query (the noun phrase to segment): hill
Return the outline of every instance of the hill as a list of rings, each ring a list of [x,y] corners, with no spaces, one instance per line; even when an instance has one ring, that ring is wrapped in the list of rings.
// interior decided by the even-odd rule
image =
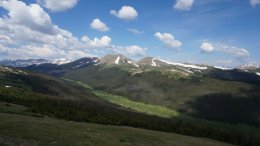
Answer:
[[[140,145],[145,146],[156,145],[154,146],[161,145],[168,146],[173,145],[184,146],[188,146],[192,145],[197,146],[216,146],[220,145],[225,146],[232,146],[229,144],[227,144],[213,140],[180,135],[171,133],[160,132],[135,128],[104,125],[95,124],[60,120],[47,117],[41,117],[41,118],[33,116],[27,111],[26,107],[21,106],[13,104],[9,104],[8,106],[4,103],[0,102],[0,119],[1,117],[0,126],[1,127],[0,134],[0,146],[18,145],[35,146],[68,145],[75,145],[79,146],[88,145],[102,146],[109,145]],[[22,111],[23,115],[20,115]]]

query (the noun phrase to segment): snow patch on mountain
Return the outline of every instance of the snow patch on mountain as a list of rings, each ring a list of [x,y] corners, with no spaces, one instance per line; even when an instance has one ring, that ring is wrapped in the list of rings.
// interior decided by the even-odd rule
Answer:
[[[139,64],[138,66],[135,62],[128,60],[127,59],[127,63],[130,64],[131,64],[139,68]]]
[[[247,72],[250,71],[255,70],[259,68],[260,68],[260,66],[256,64],[246,64],[242,65],[236,68]]]
[[[224,70],[233,70],[233,68],[223,67],[217,66],[213,66],[214,68]]]
[[[179,63],[175,63],[163,60],[159,59],[158,60],[166,63],[172,65],[184,67],[186,68],[190,68],[202,70],[206,70],[208,68],[206,67],[199,66],[197,65],[189,64]]]
[[[71,61],[65,58],[60,58],[62,59],[56,59],[51,63],[54,64],[60,65],[70,63]]]
[[[13,68],[4,66],[0,66],[0,72],[4,72],[18,74],[23,75],[27,75],[27,73],[18,69]]]
[[[116,63],[118,65],[120,60],[120,56],[119,55],[115,61],[115,65]]]
[[[84,65],[90,63],[88,62],[84,62],[86,63],[80,62],[80,64],[74,67],[73,68],[73,69],[82,67]]]
[[[260,76],[260,73],[258,72],[256,72],[256,75]]]
[[[151,65],[156,67],[157,65],[154,60],[156,59],[154,57],[152,60],[152,64]]]

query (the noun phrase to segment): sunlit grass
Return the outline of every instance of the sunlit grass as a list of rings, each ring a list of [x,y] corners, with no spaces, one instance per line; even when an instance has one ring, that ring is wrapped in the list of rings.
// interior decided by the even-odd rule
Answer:
[[[100,97],[106,100],[111,103],[119,105],[123,107],[131,109],[135,111],[151,115],[155,115],[160,117],[169,118],[174,117],[179,115],[180,114],[176,111],[162,106],[147,104],[130,100],[125,97],[116,95],[109,94],[105,92],[98,91],[94,91],[95,94]],[[90,85],[83,83],[82,82],[64,78],[63,79],[70,82],[73,82],[87,89],[93,89]]]
[[[125,97],[114,95],[102,92],[95,92],[96,95],[103,98],[104,99],[110,102],[124,107],[129,108],[136,111],[144,113],[151,115],[155,115],[161,117],[168,118],[176,116],[180,115],[179,114],[178,112],[168,108],[160,106],[148,104],[143,103],[139,102],[132,101],[128,99]]]

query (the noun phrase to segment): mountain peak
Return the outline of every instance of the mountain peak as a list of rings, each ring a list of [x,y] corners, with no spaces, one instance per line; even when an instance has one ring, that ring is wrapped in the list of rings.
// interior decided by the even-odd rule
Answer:
[[[157,58],[151,57],[146,57],[144,58],[140,60],[139,60],[137,64],[139,65],[146,66],[160,67],[163,66],[170,66],[165,62],[164,62]]]
[[[100,59],[100,64],[113,65],[123,65],[132,66],[139,67],[135,62],[134,60],[128,58],[123,55],[120,54],[114,55],[109,54],[105,56]]]

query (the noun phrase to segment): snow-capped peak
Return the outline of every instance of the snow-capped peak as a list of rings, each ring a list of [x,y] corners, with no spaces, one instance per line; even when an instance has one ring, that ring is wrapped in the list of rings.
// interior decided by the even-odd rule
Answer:
[[[82,58],[70,63],[71,64],[75,65],[74,66],[73,69],[85,67],[93,64],[97,64],[99,62],[99,58],[95,57],[84,57],[86,58]]]
[[[101,58],[99,64],[115,65],[123,65],[139,67],[135,62],[135,61],[126,57],[122,55],[113,55],[109,54]]]

